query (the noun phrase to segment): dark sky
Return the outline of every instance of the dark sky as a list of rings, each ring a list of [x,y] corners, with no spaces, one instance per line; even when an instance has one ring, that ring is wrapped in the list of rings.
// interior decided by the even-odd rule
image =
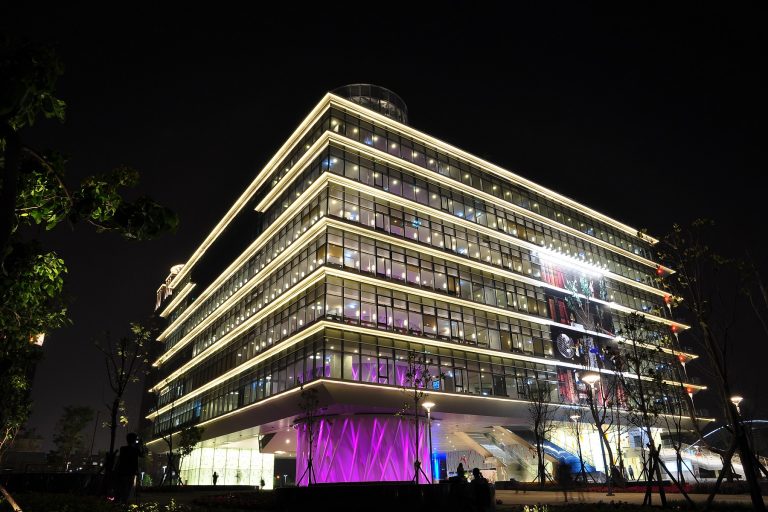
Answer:
[[[72,179],[128,164],[142,171],[140,190],[176,210],[183,221],[177,233],[154,242],[132,243],[79,226],[72,231],[65,227],[45,240],[68,261],[72,326],[48,335],[34,388],[35,409],[30,423],[48,438],[64,404],[101,405],[108,397],[103,367],[91,342],[105,330],[121,334],[130,322],[152,314],[155,291],[172,265],[184,261],[265,163],[326,91],[349,82],[373,82],[392,89],[408,103],[412,126],[560,192],[631,225],[662,235],[672,224],[703,216],[715,218],[730,247],[747,246],[760,265],[766,267],[763,172],[765,165],[766,102],[764,13],[746,4],[717,6],[727,11],[706,10],[699,4],[655,7],[636,2],[636,10],[613,11],[591,7],[586,3],[505,2],[494,8],[480,3],[440,2],[414,11],[417,4],[323,2],[320,7],[297,7],[239,10],[235,5],[209,5],[203,10],[112,3],[109,8],[0,7],[0,28],[58,44],[66,69],[58,91],[68,105],[67,124],[42,123],[26,136],[36,145],[69,153]],[[768,351],[765,336],[750,325],[733,357],[737,390],[754,402]],[[132,419],[138,414],[137,394],[129,403]]]

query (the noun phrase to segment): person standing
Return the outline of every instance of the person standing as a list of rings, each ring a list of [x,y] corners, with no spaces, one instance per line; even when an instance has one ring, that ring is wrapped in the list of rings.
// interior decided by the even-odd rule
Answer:
[[[127,503],[133,497],[137,482],[137,478],[139,471],[139,458],[143,458],[145,453],[144,448],[137,434],[132,432],[126,435],[127,444],[121,447],[119,451],[118,459],[115,470],[116,482],[115,488],[117,500],[122,503]]]
[[[564,498],[564,502],[568,502],[568,491],[571,490],[572,484],[573,483],[571,471],[568,465],[563,463],[559,463],[557,467],[557,481],[563,493]]]
[[[475,509],[479,512],[485,512],[489,508],[491,500],[491,495],[488,481],[482,474],[476,466],[472,471],[473,478],[470,484]]]
[[[216,487],[219,476],[215,470],[212,476],[213,484]]]

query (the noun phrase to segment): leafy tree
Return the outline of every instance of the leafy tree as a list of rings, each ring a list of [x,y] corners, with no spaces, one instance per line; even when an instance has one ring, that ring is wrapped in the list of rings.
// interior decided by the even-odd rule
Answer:
[[[124,167],[72,183],[66,179],[66,157],[54,151],[32,147],[25,142],[26,134],[40,118],[64,121],[66,104],[55,93],[57,79],[63,72],[63,66],[53,48],[0,36],[0,395],[0,458],[28,416],[30,382],[40,350],[32,342],[67,323],[67,310],[62,295],[67,268],[64,261],[53,251],[48,250],[35,238],[36,228],[53,229],[63,223],[91,225],[99,232],[115,232],[130,240],[149,239],[176,228],[178,220],[174,213],[144,196],[129,202],[121,195],[124,188],[136,186],[139,175],[135,170]]]
[[[153,338],[152,333],[141,325],[132,323],[130,327],[131,336],[125,336],[115,340],[107,334],[104,339],[96,343],[98,350],[102,353],[106,368],[109,386],[113,394],[112,401],[107,404],[110,414],[109,418],[106,423],[110,430],[110,444],[105,465],[105,481],[109,481],[114,466],[115,442],[118,425],[125,426],[129,423],[123,398],[128,386],[139,381],[142,375],[147,374],[149,363],[148,347]]]
[[[180,431],[176,450],[178,467],[180,470],[183,459],[192,453],[198,443],[202,440],[202,436],[204,432],[204,428],[195,426],[188,426]]]
[[[52,455],[55,459],[68,464],[74,454],[84,451],[84,438],[83,431],[90,422],[93,421],[94,415],[93,409],[87,406],[79,406],[69,405],[64,407],[63,413],[56,425],[56,429],[53,440],[56,448]]]
[[[195,447],[201,440],[204,432],[204,428],[190,425],[183,428],[177,433],[168,432],[161,437],[168,447],[166,474],[163,478],[162,482],[166,482],[170,485],[181,483],[180,475],[181,463],[185,457],[191,454]]]
[[[679,304],[679,308],[691,319],[692,327],[683,334],[695,340],[703,350],[718,397],[732,434],[731,444],[724,459],[724,467],[729,467],[733,454],[738,451],[755,510],[765,510],[758,478],[758,463],[751,449],[747,432],[737,407],[730,399],[733,392],[728,361],[733,351],[740,343],[734,337],[734,328],[744,311],[750,311],[749,307],[742,307],[745,294],[758,319],[764,323],[766,312],[757,307],[759,299],[768,299],[762,282],[756,278],[754,267],[743,260],[726,256],[716,250],[717,243],[713,235],[714,222],[699,219],[687,227],[675,224],[671,232],[662,238],[658,246],[660,262],[676,271],[670,274],[660,272],[659,280]],[[717,479],[715,488],[708,501],[708,505],[712,503],[725,471]]]

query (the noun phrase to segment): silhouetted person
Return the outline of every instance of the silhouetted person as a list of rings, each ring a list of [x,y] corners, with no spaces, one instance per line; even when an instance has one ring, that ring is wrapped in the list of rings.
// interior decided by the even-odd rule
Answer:
[[[473,468],[472,472],[473,478],[470,484],[472,489],[473,503],[477,511],[482,512],[486,511],[490,504],[491,495],[488,481],[482,474],[478,468]]]
[[[568,500],[568,492],[571,488],[573,483],[572,478],[571,472],[569,466],[561,463],[557,467],[557,479],[558,483],[561,487],[564,497],[564,501],[567,502]]]
[[[456,476],[463,481],[466,479],[465,472],[463,465],[463,463],[459,463],[456,470]]]
[[[138,459],[144,457],[144,449],[137,434],[132,432],[126,435],[126,439],[127,445],[120,447],[115,473],[116,483],[115,488],[117,500],[123,503],[127,503],[134,493],[137,481],[137,477],[139,472],[139,463]]]
[[[213,485],[216,486],[219,476],[217,473],[217,472],[214,471],[213,476],[212,474]]]
[[[632,465],[628,466],[628,471],[629,477],[631,480],[635,480],[634,471]]]

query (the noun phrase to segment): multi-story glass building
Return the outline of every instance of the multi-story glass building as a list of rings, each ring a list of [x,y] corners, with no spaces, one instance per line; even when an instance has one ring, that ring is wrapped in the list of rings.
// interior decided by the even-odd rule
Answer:
[[[488,469],[499,478],[531,479],[535,472],[529,428],[531,389],[545,387],[547,399],[558,408],[547,454],[549,462],[562,462],[562,454],[574,454],[578,438],[590,469],[602,471],[606,463],[586,404],[599,393],[601,406],[615,413],[605,430],[624,466],[633,466],[645,441],[623,412],[631,384],[608,386],[617,380],[616,356],[637,349],[654,374],[653,399],[659,417],[682,416],[685,406],[676,390],[692,393],[701,387],[687,382],[682,363],[696,356],[679,350],[674,333],[687,327],[673,320],[668,297],[657,283],[657,275],[672,271],[653,261],[653,238],[551,190],[410,127],[405,103],[393,92],[371,85],[352,85],[327,94],[305,118],[184,264],[176,267],[158,292],[158,308],[169,323],[158,339],[165,344],[150,389],[157,394],[157,405],[150,414],[156,439],[150,447],[163,450],[159,437],[192,424],[205,426],[205,439],[182,469],[182,479],[206,484],[215,470],[223,483],[272,484],[273,457],[297,457],[297,478],[303,483],[308,450],[306,428],[297,428],[308,412],[301,393],[316,389],[313,456],[316,481],[411,480],[415,460],[432,461],[432,474],[443,475],[459,463]],[[426,383],[432,407],[430,428],[421,427],[402,410],[415,354],[437,378]],[[620,335],[621,325],[635,312],[648,322],[642,341]],[[585,427],[572,434],[572,418]]]

